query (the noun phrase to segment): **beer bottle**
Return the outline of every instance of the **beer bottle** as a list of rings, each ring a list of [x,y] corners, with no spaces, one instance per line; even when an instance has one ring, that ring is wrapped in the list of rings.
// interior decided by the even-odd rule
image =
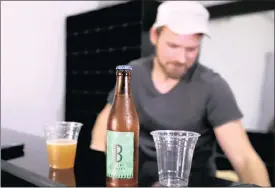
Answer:
[[[116,67],[116,84],[115,93],[113,101],[112,106],[108,119],[107,123],[106,158],[107,158],[106,165],[107,169],[106,170],[106,186],[111,187],[119,187],[128,186],[126,187],[138,186],[138,161],[139,153],[138,155],[139,133],[139,122],[137,113],[132,94],[131,87],[131,73],[132,69],[131,66],[125,65],[121,65]]]

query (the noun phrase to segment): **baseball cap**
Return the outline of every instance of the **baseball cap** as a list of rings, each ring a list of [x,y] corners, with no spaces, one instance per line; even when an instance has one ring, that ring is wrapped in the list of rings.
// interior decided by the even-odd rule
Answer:
[[[209,30],[208,26],[209,18],[209,13],[207,9],[200,3],[195,1],[165,1],[159,5],[155,22],[153,25],[153,28],[157,28],[162,26],[166,26],[170,29],[175,33],[180,34],[191,34],[200,33],[204,34],[209,37]]]

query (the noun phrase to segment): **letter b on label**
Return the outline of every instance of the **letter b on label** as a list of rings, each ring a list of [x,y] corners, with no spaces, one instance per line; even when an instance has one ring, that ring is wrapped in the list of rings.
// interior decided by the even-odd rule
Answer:
[[[121,145],[117,144],[114,145],[115,149],[114,147],[115,153],[114,157],[115,155],[115,162],[117,163],[121,162],[123,157],[121,153],[122,153],[123,150]]]

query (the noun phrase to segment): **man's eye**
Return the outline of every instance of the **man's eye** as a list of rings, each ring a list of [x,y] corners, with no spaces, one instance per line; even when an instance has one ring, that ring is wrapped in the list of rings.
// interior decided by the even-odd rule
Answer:
[[[188,52],[192,52],[196,50],[196,48],[187,48],[186,51]]]
[[[169,47],[173,48],[177,48],[178,46],[174,44],[168,44]]]

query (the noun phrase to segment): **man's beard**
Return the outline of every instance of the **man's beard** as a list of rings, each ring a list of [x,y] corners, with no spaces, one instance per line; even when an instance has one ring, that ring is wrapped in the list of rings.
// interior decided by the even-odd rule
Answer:
[[[173,79],[180,79],[188,72],[189,68],[186,64],[180,63],[175,61],[167,62],[161,62],[157,54],[156,56],[156,60],[158,64],[167,77]]]

